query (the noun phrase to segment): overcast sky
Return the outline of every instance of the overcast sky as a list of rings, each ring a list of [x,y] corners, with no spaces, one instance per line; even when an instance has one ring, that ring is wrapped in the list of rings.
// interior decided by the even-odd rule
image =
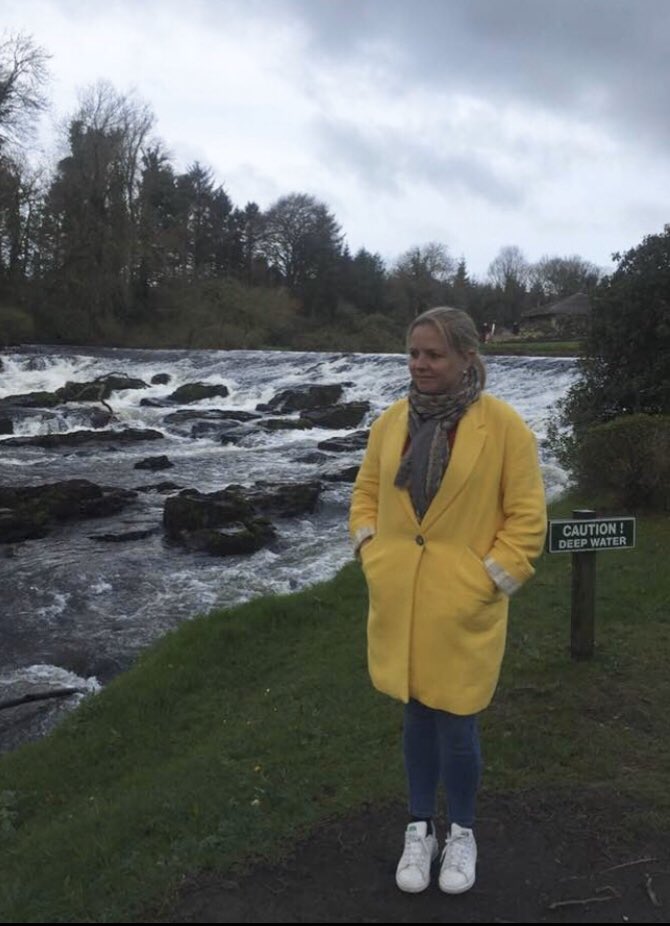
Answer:
[[[237,206],[254,199],[263,209],[284,193],[308,192],[327,204],[340,222],[352,252],[363,246],[391,262],[411,246],[442,241],[456,259],[464,255],[471,273],[482,278],[502,245],[518,245],[529,259],[577,254],[611,270],[611,253],[637,245],[644,235],[659,232],[670,219],[670,0],[195,0],[0,0],[0,31],[28,33],[51,54],[52,121],[73,113],[79,91],[104,77],[123,93],[132,90],[154,110],[157,130],[181,169],[196,159],[209,166]]]

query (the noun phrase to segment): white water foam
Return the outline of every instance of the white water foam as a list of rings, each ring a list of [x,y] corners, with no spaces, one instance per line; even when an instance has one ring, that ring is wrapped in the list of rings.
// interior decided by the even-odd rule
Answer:
[[[0,686],[3,690],[2,697],[7,697],[10,689],[14,689],[18,687],[31,688],[39,687],[46,692],[58,688],[77,688],[84,689],[83,693],[77,696],[80,701],[85,693],[95,693],[101,690],[101,686],[95,677],[84,678],[59,666],[44,664],[35,664],[16,669],[5,673],[0,676]]]

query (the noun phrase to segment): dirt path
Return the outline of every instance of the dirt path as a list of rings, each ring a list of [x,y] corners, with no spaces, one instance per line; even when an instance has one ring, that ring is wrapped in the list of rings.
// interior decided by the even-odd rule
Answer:
[[[151,921],[178,923],[591,923],[667,923],[670,910],[670,834],[635,832],[621,824],[621,806],[617,797],[593,790],[581,799],[538,792],[522,795],[481,799],[477,835],[480,855],[477,884],[463,896],[442,895],[434,879],[429,889],[421,895],[404,895],[394,887],[394,870],[402,845],[405,814],[401,804],[386,808],[370,808],[352,820],[333,822],[296,847],[293,855],[278,866],[259,865],[240,878],[207,875],[196,877],[184,886],[176,906]]]

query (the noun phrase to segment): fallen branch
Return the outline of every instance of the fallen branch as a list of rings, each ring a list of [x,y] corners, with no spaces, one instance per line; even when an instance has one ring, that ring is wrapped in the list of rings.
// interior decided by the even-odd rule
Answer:
[[[588,905],[589,903],[606,902],[621,896],[611,885],[596,889],[600,895],[608,891],[608,896],[597,896],[581,899],[572,899],[561,901],[555,901],[548,905],[548,909],[552,910],[563,907],[581,905]]]
[[[0,702],[0,710],[11,708],[26,703],[39,701],[56,698],[67,697],[73,694],[80,693],[84,693],[87,689],[75,687],[68,687],[70,688],[57,689],[47,692],[27,694],[17,698]]]
[[[645,857],[647,858],[642,858],[631,861],[607,868],[601,870],[601,874],[605,873],[640,864],[657,861],[658,859],[654,857]]]
[[[98,400],[109,412],[114,417],[115,414],[112,408],[103,397],[103,395],[107,379],[116,375],[125,375],[121,373],[107,373],[95,378],[93,382],[101,384],[98,393]],[[89,384],[85,384],[83,388],[76,395],[72,401],[78,401],[81,396],[84,395],[89,387]]]
[[[661,902],[659,901],[657,896],[652,886],[652,878],[650,874],[646,873],[645,876],[645,887],[648,895],[653,905],[657,907],[661,907]]]

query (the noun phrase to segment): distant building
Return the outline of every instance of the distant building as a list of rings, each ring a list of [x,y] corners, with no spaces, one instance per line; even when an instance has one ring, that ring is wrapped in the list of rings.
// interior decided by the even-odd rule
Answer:
[[[590,324],[591,310],[589,297],[582,293],[578,293],[551,305],[537,307],[524,313],[521,318],[521,333],[525,336],[557,338],[582,338],[587,332]]]

